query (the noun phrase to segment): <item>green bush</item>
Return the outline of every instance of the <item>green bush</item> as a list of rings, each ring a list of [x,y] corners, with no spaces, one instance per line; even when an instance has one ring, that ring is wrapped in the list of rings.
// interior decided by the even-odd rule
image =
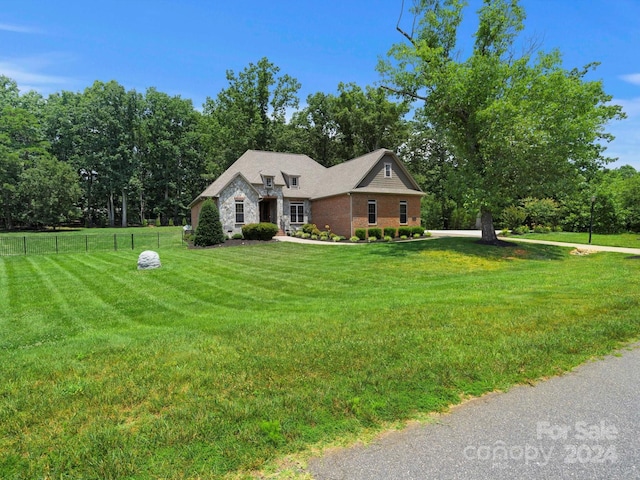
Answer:
[[[507,237],[511,235],[510,230],[506,228],[504,228],[500,233],[501,236]]]
[[[272,223],[264,222],[244,225],[242,228],[242,232],[245,239],[250,240],[258,240],[267,241],[272,239],[278,232],[278,226]]]
[[[356,243],[361,240],[359,237],[354,235],[349,238],[349,241],[353,243]]]
[[[520,226],[524,224],[527,217],[527,214],[524,208],[517,206],[512,205],[508,207],[503,210],[500,216],[502,222],[502,226],[506,229],[510,229],[513,230]]]
[[[330,238],[335,242],[339,242],[343,240],[345,238],[337,235],[334,235]]]
[[[371,236],[371,234],[368,238],[368,241],[372,243],[377,241],[377,237],[375,236]]]
[[[396,229],[393,227],[385,227],[384,230],[384,235],[385,237],[390,236],[388,237],[394,238],[396,235]]]
[[[311,240],[318,240],[319,236],[318,238],[318,235],[314,234],[310,234],[312,235],[310,236]]]
[[[219,244],[225,242],[225,237],[220,219],[219,212],[213,200],[207,199],[203,204],[199,215],[198,226],[195,233],[194,245],[199,246],[209,246]]]
[[[305,233],[312,234],[314,230],[317,230],[317,226],[314,224],[307,223],[307,224],[302,225],[301,229],[303,233]]]
[[[563,230],[563,228],[559,225],[555,225],[557,226],[554,226],[552,230],[554,231],[552,232],[562,232]]]
[[[156,227],[160,227],[161,225],[161,219],[159,215],[155,220],[155,225]]]
[[[414,240],[415,239],[421,238],[422,235],[419,233],[414,233],[413,236]]]
[[[384,237],[384,241],[386,242],[390,242],[393,241],[393,237],[388,235],[385,235]]]
[[[519,226],[512,230],[512,233],[518,235],[523,235],[529,233],[529,229],[527,226],[521,225],[523,226]]]
[[[355,231],[355,236],[358,237],[359,240],[365,240],[366,238],[366,229],[362,228],[356,228]]]
[[[237,233],[232,236],[232,239],[236,240],[240,240],[244,238],[242,234],[241,233]]]
[[[173,218],[170,218],[168,224],[170,226],[175,226]]]
[[[376,239],[383,238],[382,229],[377,227],[373,227],[368,229],[368,237],[375,237]]]
[[[424,234],[425,230],[422,226],[414,226],[412,227],[411,228],[411,232],[413,236],[417,235],[421,236]]]
[[[400,238],[402,240],[407,240],[408,238],[408,236],[406,235],[401,235]]]
[[[398,230],[398,235],[402,237],[403,236],[409,237],[412,236],[412,231],[411,227],[407,226],[400,226]]]

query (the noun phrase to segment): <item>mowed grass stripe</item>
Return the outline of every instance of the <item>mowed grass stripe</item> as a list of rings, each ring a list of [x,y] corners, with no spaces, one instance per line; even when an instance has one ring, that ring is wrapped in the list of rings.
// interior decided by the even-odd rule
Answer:
[[[349,248],[271,244],[257,247],[196,250],[171,249],[161,254],[162,269],[138,273],[133,252],[54,258],[79,283],[88,282],[87,295],[100,295],[99,285],[115,285],[126,324],[98,325],[81,310],[77,318],[96,326],[74,341],[0,353],[0,361],[11,366],[11,386],[0,390],[0,435],[11,440],[0,444],[0,476],[99,478],[218,478],[226,473],[262,468],[269,459],[347,434],[445,407],[465,394],[478,394],[565,370],[590,356],[602,353],[639,333],[637,276],[640,265],[613,254],[575,259],[562,249],[537,247],[495,249],[477,246],[472,241],[440,240],[419,245],[371,245]],[[228,306],[216,306],[216,282]],[[161,307],[166,301],[184,311],[178,319],[174,310]],[[107,308],[114,299],[113,292],[98,302]],[[26,414],[13,421],[16,404]],[[278,302],[264,303],[266,295],[278,295]],[[597,291],[615,292],[611,299],[593,293]],[[140,301],[154,313],[138,312]],[[140,288],[148,294],[140,300]]]

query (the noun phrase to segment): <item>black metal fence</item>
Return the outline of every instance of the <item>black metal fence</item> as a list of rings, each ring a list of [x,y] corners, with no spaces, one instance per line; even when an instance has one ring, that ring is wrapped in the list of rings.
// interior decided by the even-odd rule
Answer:
[[[0,236],[0,256],[30,255],[93,252],[157,249],[170,246],[181,246],[184,242],[181,233],[157,233],[125,233],[108,235],[46,234]]]

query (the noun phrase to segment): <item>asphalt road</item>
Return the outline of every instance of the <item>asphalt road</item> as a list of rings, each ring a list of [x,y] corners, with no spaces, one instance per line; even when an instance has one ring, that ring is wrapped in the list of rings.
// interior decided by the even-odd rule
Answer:
[[[640,479],[640,344],[636,344],[616,355],[582,365],[569,373],[531,386],[517,386],[505,393],[495,393],[470,401],[437,418],[434,423],[410,427],[404,430],[385,434],[373,444],[335,451],[309,462],[309,470],[316,480],[378,479],[391,480],[414,479],[626,479]]]

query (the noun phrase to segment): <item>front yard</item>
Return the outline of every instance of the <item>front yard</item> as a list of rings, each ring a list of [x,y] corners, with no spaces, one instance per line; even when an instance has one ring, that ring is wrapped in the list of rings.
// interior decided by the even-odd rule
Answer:
[[[476,395],[565,371],[593,356],[603,354],[640,334],[640,262],[607,252],[578,258],[557,247],[530,244],[504,248],[478,246],[473,239],[452,238],[410,243],[383,243],[353,248],[335,248],[279,243],[233,248],[192,250],[178,247],[160,251],[162,269],[138,272],[136,251],[0,258],[0,478],[57,478],[215,478],[263,469],[285,454],[329,443],[445,407],[466,395]]]

